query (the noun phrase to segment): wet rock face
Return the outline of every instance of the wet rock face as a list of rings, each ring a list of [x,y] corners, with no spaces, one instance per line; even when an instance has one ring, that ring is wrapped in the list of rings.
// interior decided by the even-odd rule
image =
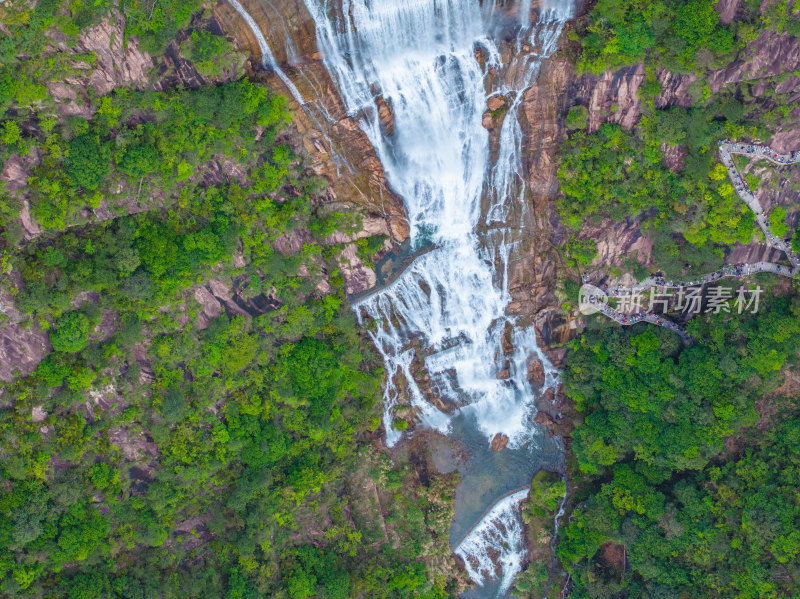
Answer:
[[[545,374],[544,367],[541,360],[534,357],[528,362],[528,381],[533,385],[541,387],[545,381]]]
[[[800,68],[800,40],[789,34],[782,35],[772,31],[763,31],[759,37],[748,45],[742,57],[725,68],[714,72],[709,76],[708,81],[711,90],[715,92],[719,90],[723,84],[737,82],[756,80],[772,77],[785,73],[790,73]]]
[[[508,314],[522,316],[536,315],[536,320],[541,321],[549,311],[559,309],[555,293],[558,258],[553,249],[553,240],[558,238],[553,201],[558,191],[557,166],[557,154],[564,134],[563,117],[567,110],[568,95],[565,91],[573,74],[572,66],[563,58],[556,56],[543,63],[537,82],[525,92],[518,114],[523,134],[523,163],[531,206],[525,213],[525,234],[519,252],[509,264],[509,291],[513,300],[506,309]],[[540,344],[547,345],[551,340],[540,335],[542,328],[534,321]]]
[[[685,166],[685,161],[689,151],[683,146],[669,146],[666,144],[661,144],[660,148],[664,156],[664,160],[667,166],[675,172],[679,172],[683,170]]]
[[[734,20],[741,4],[741,0],[718,0],[715,7],[716,10],[719,14],[720,20],[723,24],[728,25]]]
[[[83,32],[79,44],[80,51],[95,53],[97,59],[94,70],[89,77],[89,84],[101,94],[107,94],[116,87],[125,86],[136,86],[147,80],[149,71],[154,65],[154,60],[149,54],[141,50],[136,39],[125,40],[123,27],[125,18],[119,15],[113,22],[108,20]]]
[[[506,101],[504,97],[499,95],[495,95],[488,98],[487,103],[489,110],[493,112],[497,110],[506,104]]]
[[[733,247],[733,249],[728,257],[728,261],[732,263],[753,263],[762,261],[779,263],[786,256],[778,248],[772,248],[762,243],[753,243],[745,245],[736,243]]]
[[[655,101],[656,108],[662,108],[675,105],[675,106],[690,107],[692,100],[689,90],[689,86],[698,78],[695,74],[681,74],[673,73],[662,67],[658,67],[656,76],[663,89]]]
[[[605,122],[616,123],[627,129],[631,129],[640,118],[640,101],[638,95],[639,88],[644,81],[645,73],[644,66],[640,64],[635,66],[623,68],[615,72],[607,72],[601,75],[584,74],[577,82],[574,97],[582,98],[582,103],[589,109],[589,132],[594,132]]]
[[[348,244],[342,253],[340,259],[340,267],[345,280],[345,290],[350,295],[363,292],[373,287],[377,281],[377,277],[375,271],[364,263],[357,255],[357,246],[354,244]]]
[[[528,186],[534,198],[534,207],[538,208],[538,200],[542,199],[544,209],[548,200],[555,196],[558,190],[558,182],[556,173],[557,163],[557,153],[564,134],[563,115],[567,109],[569,83],[573,75],[573,68],[568,61],[560,57],[554,57],[543,64],[537,83],[525,92],[521,108],[520,121],[523,131],[525,148],[524,155],[525,167],[528,177]]]
[[[555,423],[549,415],[542,411],[539,411],[534,418],[534,422],[541,425],[545,427],[552,427]]]
[[[119,86],[141,88],[149,82],[151,70],[156,66],[156,62],[151,55],[140,49],[136,38],[125,39],[124,30],[124,17],[119,11],[112,11],[111,15],[99,24],[82,31],[78,43],[73,47],[67,46],[64,40],[54,40],[54,44],[60,52],[94,54],[96,60],[92,63],[78,63],[79,71],[63,81],[48,83],[49,94],[56,100],[60,112],[65,115],[75,115],[90,119],[92,110],[88,102],[78,101],[78,96],[83,94],[87,88],[93,88],[98,95],[105,95]]]
[[[391,135],[394,130],[394,114],[390,103],[385,100],[382,96],[377,96],[375,100],[378,112],[380,125],[387,135]]]
[[[23,160],[18,154],[14,153],[9,156],[0,172],[0,181],[4,182],[6,191],[13,195],[19,190],[27,186],[27,180],[30,175],[29,169],[23,164]]]
[[[653,248],[653,241],[641,234],[638,218],[631,222],[619,222],[609,221],[583,228],[581,236],[595,240],[598,254],[593,263],[598,265],[621,266],[623,259],[636,253],[640,262],[646,264],[650,262]]]
[[[13,304],[13,296],[4,291],[0,290],[0,345],[0,381],[11,381],[19,374],[23,376],[28,374],[34,370],[38,364],[51,349],[48,333],[40,330],[38,326],[28,327],[19,325],[24,318],[24,314],[17,310]],[[21,283],[19,273],[11,273],[12,284],[18,287]],[[0,402],[2,402],[2,385],[0,385]]]

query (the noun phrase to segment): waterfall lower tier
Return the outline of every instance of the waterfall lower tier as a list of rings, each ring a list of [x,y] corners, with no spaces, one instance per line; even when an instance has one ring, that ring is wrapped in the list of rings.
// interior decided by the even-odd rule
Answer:
[[[530,489],[526,487],[500,499],[459,544],[455,549],[455,553],[464,560],[465,566],[472,579],[480,583],[493,579],[498,580],[493,591],[499,596],[506,595],[516,575],[521,571],[527,550],[524,529],[520,514],[520,504],[527,496]]]

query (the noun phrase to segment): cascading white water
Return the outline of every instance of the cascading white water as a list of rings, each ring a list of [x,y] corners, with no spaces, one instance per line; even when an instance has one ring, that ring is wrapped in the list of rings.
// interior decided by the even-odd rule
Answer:
[[[510,448],[531,444],[534,391],[527,379],[527,362],[535,354],[546,367],[545,387],[556,385],[557,374],[537,345],[535,332],[504,313],[509,301],[507,266],[511,248],[504,233],[488,242],[479,232],[481,225],[502,226],[511,231],[522,223],[506,223],[513,203],[520,204],[525,185],[522,170],[522,132],[517,113],[525,89],[535,81],[542,58],[552,53],[562,28],[572,12],[571,0],[541,8],[537,25],[529,25],[530,0],[522,0],[517,17],[515,58],[504,66],[492,36],[507,20],[493,4],[482,8],[478,0],[304,0],[316,24],[318,46],[350,114],[357,117],[376,150],[394,190],[403,197],[413,239],[434,244],[436,248],[417,259],[394,283],[358,302],[353,308],[379,322],[371,334],[384,359],[390,377],[385,386],[384,420],[387,445],[394,445],[402,435],[391,425],[400,390],[394,377],[401,374],[410,401],[422,423],[447,434],[455,417],[471,418],[488,443],[498,432],[507,435]],[[484,566],[490,546],[513,548],[503,558],[501,594],[506,592],[521,566],[525,550],[518,508],[525,490],[500,501],[458,547],[473,580],[482,584],[495,570]],[[501,128],[497,160],[491,164],[488,131],[481,125],[489,94],[501,93],[510,105]],[[424,347],[425,369],[437,396],[456,410],[449,415],[429,403],[418,388],[410,370],[414,338]],[[394,124],[391,134],[382,129],[374,100],[378,94],[392,109]],[[504,356],[501,337],[510,324],[515,350],[511,357]],[[488,68],[506,71],[494,90],[486,90]],[[481,215],[481,198],[489,197],[489,213]],[[498,377],[499,372],[507,368],[508,376]],[[482,565],[472,568],[470,559]]]
[[[498,596],[506,595],[517,574],[521,571],[527,550],[523,526],[519,515],[521,502],[528,496],[528,489],[524,489],[502,498],[492,508],[458,545],[454,552],[463,559],[468,573],[473,580],[481,580],[494,577],[498,566],[501,571],[498,592]]]
[[[297,102],[302,105],[306,103],[299,91],[289,78],[279,66],[261,30],[253,18],[241,4],[238,0],[228,0],[234,8],[244,20],[255,37],[260,49],[262,60],[262,67],[273,70],[285,85]]]
[[[503,68],[490,33],[494,28],[495,9],[483,10],[475,0],[342,1],[341,5],[305,0],[317,27],[318,44],[350,114],[361,116],[361,124],[379,154],[391,185],[404,198],[412,236],[425,237],[438,248],[421,257],[393,285],[359,302],[356,308],[382,323],[372,336],[384,355],[390,373],[404,372],[414,403],[424,423],[445,431],[449,417],[427,403],[408,374],[410,337],[418,337],[429,350],[424,366],[444,400],[474,414],[488,441],[498,432],[508,435],[512,446],[521,442],[528,428],[533,392],[526,380],[526,369],[515,363],[510,381],[497,380],[501,335],[506,322],[505,309],[510,300],[504,273],[507,248],[487,246],[478,234],[483,192],[488,187],[492,203],[490,222],[501,221],[521,181],[521,131],[516,113],[522,91],[533,82],[541,57],[549,54],[571,9],[546,10],[537,27],[524,26],[521,36],[539,52],[527,52],[516,66],[515,86],[496,90],[514,99],[501,130],[499,160],[490,167],[488,133],[481,122],[487,99],[485,80],[488,66]],[[391,427],[391,414],[398,395],[394,383],[385,386],[387,444],[394,445],[401,435]],[[381,128],[375,105],[376,92],[393,107],[394,133],[388,136]],[[537,347],[533,331],[514,328],[514,343],[548,363]],[[475,54],[478,47],[489,57],[483,67]]]
[[[349,113],[358,119],[381,160],[391,186],[404,200],[412,237],[417,245],[430,242],[436,248],[420,257],[390,285],[354,304],[360,319],[367,315],[379,323],[371,334],[387,366],[384,415],[387,446],[396,445],[402,434],[392,426],[393,412],[402,391],[407,394],[421,423],[445,433],[467,422],[482,434],[487,446],[498,432],[509,437],[508,448],[519,448],[524,460],[535,447],[533,397],[557,383],[557,373],[537,345],[535,330],[504,314],[510,299],[507,272],[514,230],[522,223],[508,222],[512,205],[523,205],[522,129],[517,115],[524,91],[535,81],[542,59],[552,53],[564,23],[572,16],[572,0],[553,0],[540,7],[538,24],[530,26],[531,0],[521,0],[514,18],[493,2],[474,0],[303,0],[315,23],[318,47]],[[455,549],[465,560],[471,577],[479,584],[494,576],[494,568],[486,566],[491,547],[512,548],[502,556],[501,595],[506,592],[521,566],[525,550],[518,508],[527,491],[520,491],[499,501]],[[497,160],[490,160],[489,135],[481,123],[489,95],[502,94],[509,107],[500,130]],[[434,392],[453,409],[446,413],[429,403],[412,377],[413,339],[425,348],[424,363]],[[298,90],[278,67],[261,32],[237,0],[229,0],[254,31],[266,65],[272,67],[302,105]],[[511,62],[503,64],[494,35],[513,27],[516,47]],[[527,379],[527,363],[535,355],[545,365],[544,389],[533,389]],[[394,125],[390,134],[381,127],[375,101],[377,94],[392,108]],[[514,352],[507,356],[501,339],[510,326]],[[505,75],[492,78],[494,89],[487,89],[489,68]],[[488,212],[482,213],[483,198],[488,199]]]

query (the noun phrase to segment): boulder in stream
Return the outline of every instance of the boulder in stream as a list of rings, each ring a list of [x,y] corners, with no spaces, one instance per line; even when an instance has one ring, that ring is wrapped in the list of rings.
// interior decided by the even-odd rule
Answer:
[[[509,439],[506,434],[501,433],[497,433],[494,437],[491,442],[491,446],[493,451],[502,451],[508,445]]]

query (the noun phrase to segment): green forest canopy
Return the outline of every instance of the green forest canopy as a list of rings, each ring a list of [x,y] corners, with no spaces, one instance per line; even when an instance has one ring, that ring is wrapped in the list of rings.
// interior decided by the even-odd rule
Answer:
[[[781,367],[797,363],[800,303],[794,298],[775,298],[757,316],[745,319],[724,313],[691,321],[689,331],[698,342],[686,349],[672,333],[640,325],[631,329],[606,328],[588,333],[573,344],[564,376],[564,389],[583,417],[572,438],[581,496],[556,551],[575,583],[573,597],[685,596],[762,598],[792,596],[800,591],[798,572],[800,506],[794,484],[800,457],[796,451],[800,420],[796,399],[772,396],[780,415],[770,423],[770,433],[746,437],[752,445],[732,457],[722,447],[726,439],[757,423],[756,401],[773,393],[782,382]],[[628,577],[614,570],[597,551],[606,543],[625,545],[633,573]]]

